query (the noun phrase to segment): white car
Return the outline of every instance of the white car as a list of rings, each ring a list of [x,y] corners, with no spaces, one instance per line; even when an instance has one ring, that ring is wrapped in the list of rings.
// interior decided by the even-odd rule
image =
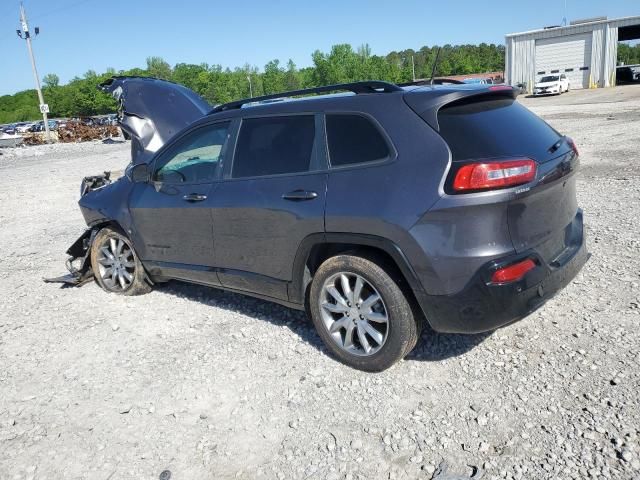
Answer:
[[[31,127],[35,125],[35,122],[31,122],[33,123],[27,123],[16,127],[16,132],[21,133],[27,133],[30,129]]]
[[[560,94],[564,92],[568,92],[570,89],[570,84],[564,73],[559,75],[551,75],[542,77],[540,81],[535,84],[534,89],[534,95]]]

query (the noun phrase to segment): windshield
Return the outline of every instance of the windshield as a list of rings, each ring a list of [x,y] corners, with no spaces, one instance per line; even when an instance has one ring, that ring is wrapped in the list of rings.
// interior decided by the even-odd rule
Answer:
[[[560,77],[556,76],[544,76],[540,81],[541,83],[548,82],[558,81]]]

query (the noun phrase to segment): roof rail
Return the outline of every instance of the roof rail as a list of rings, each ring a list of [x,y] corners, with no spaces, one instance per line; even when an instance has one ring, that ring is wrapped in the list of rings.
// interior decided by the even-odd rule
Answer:
[[[398,83],[397,85],[401,87],[414,86],[435,85],[458,84],[464,84],[464,82],[456,79],[446,78],[434,78],[433,81],[426,79],[412,81],[408,82]]]
[[[356,94],[375,93],[387,93],[403,91],[399,86],[388,82],[380,81],[363,81],[357,82],[324,86],[284,92],[239,100],[216,106],[210,113],[215,113],[240,108],[244,105],[251,103],[296,96],[339,91],[350,91]]]

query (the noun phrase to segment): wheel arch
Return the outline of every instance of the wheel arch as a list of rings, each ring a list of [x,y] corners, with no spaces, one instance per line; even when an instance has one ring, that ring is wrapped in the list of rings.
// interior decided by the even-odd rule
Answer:
[[[351,233],[323,233],[310,235],[303,240],[300,245],[294,261],[292,280],[289,289],[289,300],[294,303],[302,304],[306,303],[306,295],[314,273],[325,260],[331,257],[349,252],[357,254],[382,263],[414,300],[416,300],[415,292],[422,292],[423,288],[415,272],[401,249],[393,242],[385,238],[372,235]]]

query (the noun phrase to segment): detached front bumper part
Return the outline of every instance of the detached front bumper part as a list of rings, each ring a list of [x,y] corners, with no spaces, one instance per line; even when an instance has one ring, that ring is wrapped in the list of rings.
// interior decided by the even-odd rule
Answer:
[[[97,229],[87,229],[68,249],[66,252],[69,256],[66,262],[66,266],[70,273],[59,277],[47,278],[43,279],[47,283],[61,283],[68,286],[81,286],[89,282],[93,279],[93,272],[91,268],[90,253],[93,241],[97,232]]]

